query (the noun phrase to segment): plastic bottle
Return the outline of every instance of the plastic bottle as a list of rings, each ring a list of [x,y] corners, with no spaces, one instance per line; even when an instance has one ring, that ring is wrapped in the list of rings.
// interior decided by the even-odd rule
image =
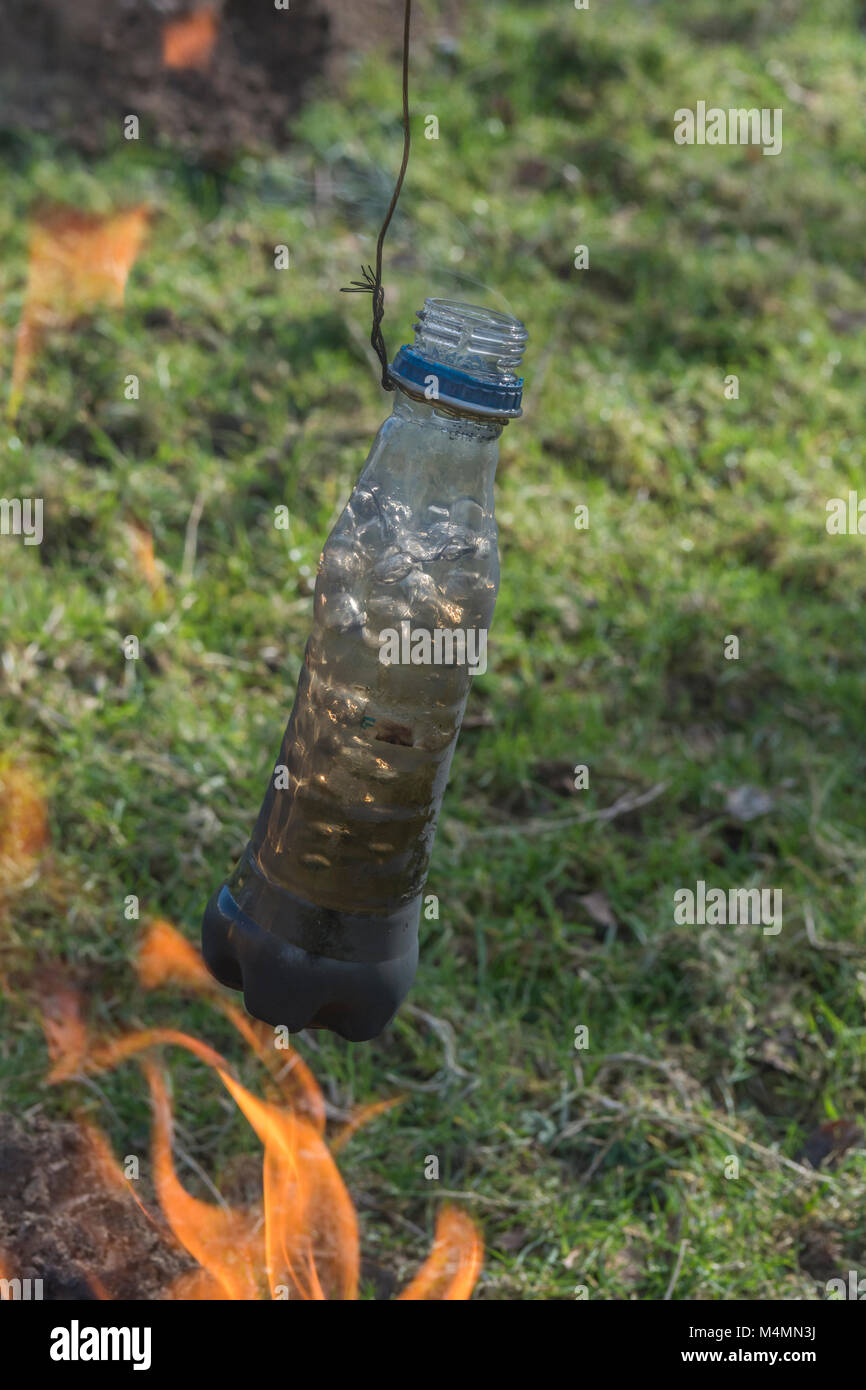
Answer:
[[[493,489],[500,433],[508,420],[521,414],[522,380],[516,375],[528,333],[516,319],[462,303],[429,298],[416,318],[414,347],[401,347],[390,370],[397,388],[392,416],[382,425],[354,491],[322,551],[315,590],[314,619],[292,714],[254,832],[235,870],[208,903],[203,922],[203,953],[211,972],[224,984],[242,990],[249,1013],[275,1026],[329,1028],[352,1041],[375,1037],[392,1018],[415,978],[422,897],[438,816],[473,674],[485,667],[486,639],[500,580]]]

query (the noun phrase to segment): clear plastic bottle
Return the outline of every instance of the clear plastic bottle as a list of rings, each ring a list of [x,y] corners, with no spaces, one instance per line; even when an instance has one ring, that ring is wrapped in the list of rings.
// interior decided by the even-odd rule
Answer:
[[[390,371],[398,386],[392,415],[381,427],[355,489],[322,551],[315,590],[313,628],[281,751],[251,839],[232,875],[209,901],[203,924],[203,953],[220,982],[242,990],[249,1013],[274,1025],[326,1027],[354,1041],[375,1037],[391,1019],[415,978],[422,893],[446,782],[475,668],[482,671],[499,578],[494,486],[499,436],[506,422],[520,414],[522,381],[516,374],[528,335],[522,324],[508,316],[461,303],[429,298],[417,317],[414,346],[401,348]]]

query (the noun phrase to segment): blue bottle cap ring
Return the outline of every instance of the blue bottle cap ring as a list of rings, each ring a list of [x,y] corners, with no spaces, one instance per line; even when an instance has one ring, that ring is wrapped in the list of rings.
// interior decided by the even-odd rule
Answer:
[[[507,420],[520,417],[523,386],[523,378],[508,382],[491,382],[459,370],[449,365],[432,361],[424,357],[407,344],[399,349],[389,370],[392,380],[412,396],[465,413],[491,419]],[[429,394],[435,385],[435,395]]]

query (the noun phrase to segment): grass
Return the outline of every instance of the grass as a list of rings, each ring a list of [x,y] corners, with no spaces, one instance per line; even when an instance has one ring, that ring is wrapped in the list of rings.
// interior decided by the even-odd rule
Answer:
[[[503,573],[488,674],[474,683],[428,879],[441,919],[426,924],[414,1003],[374,1045],[304,1035],[297,1045],[339,1108],[402,1091],[407,1099],[354,1137],[340,1165],[361,1212],[368,1270],[402,1284],[423,1255],[445,1189],[480,1219],[489,1253],[477,1298],[795,1299],[823,1297],[823,1280],[866,1266],[864,1143],[814,1173],[799,1158],[816,1126],[863,1117],[866,990],[863,697],[866,586],[861,538],[827,535],[824,504],[861,483],[866,304],[862,235],[865,18],[857,3],[634,5],[476,4],[467,8],[457,54],[433,50],[415,61],[413,164],[386,254],[388,347],[409,339],[413,310],[432,292],[511,309],[529,325],[526,416],[504,432],[498,497]],[[106,1127],[118,1152],[148,1154],[149,1110],[143,1080],[129,1065],[100,1081],[104,1099],[78,1087],[46,1089],[39,1002],[44,965],[60,960],[85,993],[94,1029],[163,1021],[199,1034],[256,1077],[228,1025],[201,1001],[139,990],[130,963],[140,925],[123,918],[127,894],[195,939],[202,907],[247,839],[288,712],[308,630],[316,559],[386,409],[365,344],[367,301],[338,294],[369,258],[399,152],[399,72],[376,57],[359,64],[344,92],[323,92],[302,111],[289,154],[242,158],[217,176],[144,139],[87,162],[54,141],[6,137],[0,349],[8,365],[25,289],[27,212],[40,197],[100,210],[142,199],[158,213],[120,313],[106,310],[49,341],[2,445],[3,495],[45,497],[45,542],[39,549],[2,539],[0,748],[45,788],[52,848],[13,902],[2,940],[0,1109],[60,1114],[83,1102]],[[199,1063],[168,1055],[184,1148],[215,1177],[254,1142]],[[672,113],[695,102],[784,108],[784,150],[776,159],[739,147],[677,147]],[[673,891],[696,883],[783,889],[784,929],[674,925]],[[150,531],[163,582],[149,586],[131,545],[130,524]],[[746,785],[770,794],[771,809],[745,822],[728,809],[728,796]],[[606,820],[604,807],[663,785],[650,802]],[[424,1014],[453,1028],[455,1067]],[[576,763],[590,767],[588,790],[562,790]],[[123,660],[125,635],[139,636],[141,661]],[[274,270],[273,247],[290,247],[291,269]],[[439,115],[440,140],[423,138],[426,114]],[[123,398],[129,372],[140,376],[140,401]],[[573,269],[576,244],[589,246],[590,269]],[[423,1179],[429,1154],[440,1157],[440,1182]],[[292,512],[288,534],[272,525],[279,504]],[[723,656],[729,634],[739,636],[739,660]]]

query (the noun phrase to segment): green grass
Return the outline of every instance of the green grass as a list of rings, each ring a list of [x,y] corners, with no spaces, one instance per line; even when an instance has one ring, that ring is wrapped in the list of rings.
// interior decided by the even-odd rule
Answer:
[[[448,790],[429,880],[442,914],[426,926],[413,1004],[453,1027],[456,1068],[422,1015],[405,1009],[381,1041],[356,1046],[321,1033],[298,1042],[335,1107],[403,1093],[405,1102],[356,1135],[340,1164],[362,1216],[364,1254],[402,1284],[422,1257],[445,1189],[483,1224],[488,1256],[477,1296],[488,1299],[663,1298],[684,1246],[674,1299],[814,1299],[828,1276],[866,1267],[866,1165],[862,1143],[816,1176],[790,1165],[817,1124],[863,1117],[866,989],[863,697],[866,582],[862,538],[827,536],[824,503],[862,485],[862,380],[866,369],[862,133],[866,56],[863,8],[853,3],[663,4],[467,4],[458,56],[418,52],[414,69],[414,160],[386,253],[387,344],[396,351],[426,294],[458,296],[514,311],[530,327],[525,418],[505,431],[498,493],[503,575],[488,672],[475,687]],[[2,494],[45,497],[46,539],[39,550],[2,539],[0,747],[46,786],[52,847],[5,924],[0,965],[13,985],[0,1010],[0,1109],[63,1113],[84,1101],[122,1154],[149,1150],[147,1088],[131,1064],[100,1080],[102,1098],[81,1087],[43,1088],[46,1057],[38,1016],[42,968],[60,960],[83,988],[95,1030],[159,1021],[199,1033],[256,1079],[241,1043],[214,1009],[171,991],[144,994],[129,965],[139,927],[122,916],[127,893],[195,938],[204,902],[246,842],[291,703],[309,623],[316,559],[386,409],[366,346],[368,301],[338,294],[368,259],[399,154],[399,72],[369,58],[342,92],[324,92],[303,111],[289,155],[242,159],[220,176],[183,165],[171,150],[122,142],[89,163],[51,143],[8,138],[0,228],[0,352],[9,365],[25,286],[27,211],[40,196],[99,210],[141,199],[159,214],[128,286],[126,305],[52,336],[2,443]],[[256,1143],[200,1063],[168,1055],[184,1146],[212,1175]],[[696,103],[784,108],[784,150],[778,158],[673,143],[673,112]],[[697,881],[784,890],[784,930],[673,925],[673,892]],[[135,568],[127,525],[150,529],[166,583],[155,595]],[[772,809],[742,824],[726,808],[727,794],[746,784],[771,793]],[[656,799],[612,820],[586,816],[660,784]],[[567,796],[554,773],[589,764],[590,789]],[[120,641],[138,635],[143,659],[125,663]],[[604,894],[608,924],[587,912],[587,895]],[[277,243],[291,247],[291,270],[272,268]],[[140,375],[141,400],[123,399],[127,373]],[[272,526],[277,505],[291,508],[290,534]],[[424,1181],[427,1154],[440,1156],[440,1182]],[[439,142],[423,138],[428,112],[440,117]],[[724,660],[725,635],[740,637],[739,661]],[[590,505],[589,530],[573,527],[576,504]],[[590,248],[590,270],[572,268],[579,243]],[[589,1049],[573,1048],[578,1024],[589,1027]]]

